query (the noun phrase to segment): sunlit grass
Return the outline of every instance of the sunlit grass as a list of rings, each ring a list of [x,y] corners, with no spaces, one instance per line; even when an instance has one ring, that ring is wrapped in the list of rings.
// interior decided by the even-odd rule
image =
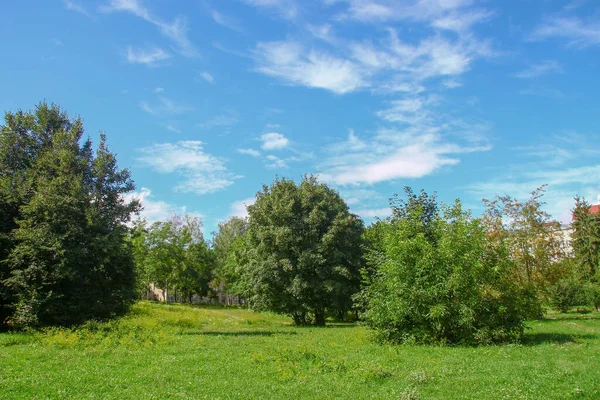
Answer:
[[[599,313],[581,314],[552,314],[550,319],[530,322],[526,339],[522,344],[485,347],[398,346],[378,345],[371,340],[369,330],[359,325],[335,324],[325,328],[300,328],[291,326],[289,319],[278,315],[235,309],[194,307],[139,302],[128,316],[108,323],[89,323],[77,329],[52,329],[42,333],[16,334],[0,334],[0,399],[24,398],[104,398],[133,399],[162,398],[214,399],[296,398],[393,399],[598,399],[600,395],[600,318]]]

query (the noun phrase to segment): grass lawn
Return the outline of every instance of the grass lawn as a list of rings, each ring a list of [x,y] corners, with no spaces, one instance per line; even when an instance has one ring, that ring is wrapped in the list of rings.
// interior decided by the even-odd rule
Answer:
[[[0,399],[43,399],[48,398],[99,399],[274,399],[330,399],[334,398],[353,399],[600,399],[600,314],[555,314],[545,320],[531,322],[524,344],[483,347],[390,346],[373,343],[366,328],[356,325],[332,324],[325,328],[292,328],[289,319],[277,315],[234,309],[205,308],[140,302],[126,318],[103,324],[89,324],[77,330],[58,329],[36,334],[0,333]]]

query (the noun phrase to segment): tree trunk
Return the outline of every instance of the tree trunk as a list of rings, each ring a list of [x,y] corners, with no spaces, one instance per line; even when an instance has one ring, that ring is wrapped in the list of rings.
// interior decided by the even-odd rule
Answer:
[[[322,308],[315,308],[314,312],[315,316],[315,320],[314,324],[317,326],[325,326],[325,310]]]

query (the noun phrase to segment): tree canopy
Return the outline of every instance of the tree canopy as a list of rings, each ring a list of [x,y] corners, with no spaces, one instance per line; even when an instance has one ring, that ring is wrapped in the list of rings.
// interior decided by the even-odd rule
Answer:
[[[249,221],[246,242],[245,264],[241,275],[250,305],[260,309],[266,309],[291,315],[296,324],[313,323],[324,326],[327,311],[340,314],[352,307],[352,295],[359,290],[362,247],[363,222],[355,215],[350,213],[346,204],[336,191],[321,183],[313,176],[305,176],[299,184],[284,178],[277,179],[269,186],[265,185],[262,191],[257,193],[256,202],[248,207]]]
[[[130,215],[140,210],[138,200],[128,201],[123,195],[135,189],[128,170],[118,168],[116,156],[107,149],[105,134],[101,134],[99,144],[95,152],[90,138],[83,140],[83,122],[79,119],[71,120],[58,106],[41,103],[31,112],[6,113],[5,124],[0,127],[0,269],[0,305],[4,321],[16,326],[63,325],[82,322],[94,318],[105,318],[126,312],[134,297],[135,274],[131,249],[126,239]]]

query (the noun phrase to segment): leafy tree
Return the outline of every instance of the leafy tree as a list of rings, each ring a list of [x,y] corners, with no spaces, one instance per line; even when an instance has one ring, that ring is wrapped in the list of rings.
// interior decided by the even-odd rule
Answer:
[[[271,310],[291,315],[295,323],[301,325],[313,322],[317,325],[325,325],[326,311],[340,313],[351,307],[351,297],[359,288],[362,247],[361,249],[363,225],[360,219],[348,211],[348,207],[338,193],[312,176],[305,176],[299,184],[284,178],[278,179],[258,193],[255,204],[248,206],[249,220],[246,254],[248,261],[242,272],[250,305],[256,308]]]
[[[532,300],[530,317],[540,317],[542,313],[540,302],[533,298],[543,299],[554,274],[557,264],[567,257],[567,249],[562,237],[560,224],[541,208],[545,203],[541,200],[545,192],[545,185],[531,192],[531,196],[525,203],[509,196],[501,196],[492,201],[484,199],[484,204],[486,208],[483,218],[490,240],[498,246],[509,249],[509,256],[516,266],[515,273],[513,277],[520,287],[529,294],[528,298]]]
[[[135,189],[128,170],[118,170],[115,155],[108,151],[104,134],[94,155],[90,139],[80,144],[84,132],[81,120],[70,121],[67,116],[58,106],[41,103],[33,113],[6,113],[5,124],[0,130],[0,185],[3,213],[0,240],[4,241],[0,276],[2,280],[4,309],[8,303],[10,321],[16,326],[59,325],[79,323],[92,318],[105,318],[125,312],[133,299],[134,275],[131,250],[126,240],[130,215],[140,209],[137,201],[126,201],[123,195]]]
[[[190,302],[193,295],[206,296],[209,290],[209,284],[213,278],[214,264],[214,256],[204,240],[202,229],[202,223],[199,218],[189,215],[182,216],[172,215],[168,221],[156,222],[146,230],[143,241],[139,238],[136,253],[141,255],[138,262],[144,265],[137,268],[147,277],[147,283],[151,282],[164,290],[166,299],[168,300],[170,287],[185,298]]]
[[[368,286],[362,290],[366,302],[365,319],[382,340],[396,342],[485,343],[512,340],[519,337],[524,329],[523,318],[524,308],[518,287],[510,278],[514,267],[505,250],[492,246],[483,223],[463,210],[458,200],[451,206],[438,206],[435,195],[431,196],[424,192],[417,196],[409,188],[405,188],[406,200],[392,198],[393,215],[381,228],[383,257]]]
[[[217,284],[223,292],[230,292],[233,285],[234,287],[239,279],[239,275],[235,272],[236,266],[232,262],[233,258],[228,256],[232,253],[236,252],[239,246],[237,243],[247,230],[248,224],[247,219],[238,217],[233,217],[223,222],[218,223],[218,231],[213,233],[213,248],[216,265],[216,271]],[[228,257],[231,259],[228,264]]]

